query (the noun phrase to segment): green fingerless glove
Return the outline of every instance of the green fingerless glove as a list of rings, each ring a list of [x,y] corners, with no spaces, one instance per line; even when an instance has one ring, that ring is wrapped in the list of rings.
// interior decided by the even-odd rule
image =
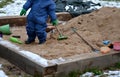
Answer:
[[[57,19],[53,21],[52,20],[52,25],[55,26],[59,25],[58,24],[58,20]]]
[[[24,9],[22,9],[20,13],[20,16],[25,15],[26,15],[26,10]]]

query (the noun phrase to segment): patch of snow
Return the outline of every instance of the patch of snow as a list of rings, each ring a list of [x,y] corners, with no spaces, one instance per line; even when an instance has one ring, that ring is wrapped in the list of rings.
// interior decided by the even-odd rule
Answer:
[[[0,70],[0,77],[8,77],[3,70]]]
[[[107,7],[113,7],[120,8],[120,2],[113,1],[107,2],[109,1],[102,1],[100,2],[102,6]]]
[[[115,70],[113,71],[109,70],[108,72],[105,72],[101,75],[96,75],[94,76],[94,73],[90,72],[87,72],[81,75],[80,77],[116,77],[120,77],[120,71],[119,70]],[[104,75],[106,76],[101,76]]]
[[[18,51],[30,59],[34,61],[39,64],[41,64],[45,66],[48,66],[50,64],[56,64],[62,62],[66,61],[65,60],[65,59],[61,57],[57,59],[48,60],[44,58],[39,55],[36,54],[29,51],[24,50],[20,50],[22,51]]]
[[[89,72],[87,72],[83,74],[79,77],[92,77],[93,75],[93,73]]]
[[[47,60],[43,58],[38,55],[28,51],[22,50],[20,51],[19,52],[23,54],[34,61],[38,63],[42,64],[46,66],[48,66],[48,61]]]
[[[111,75],[120,75],[120,71],[108,71],[108,73],[106,74]]]
[[[14,0],[14,3],[10,3],[9,5],[5,6],[2,8],[0,8],[0,11],[6,12],[4,13],[0,13],[0,16],[8,16],[19,15],[20,11],[21,11],[22,7],[26,0]]]
[[[67,61],[63,58],[61,57],[57,59],[53,59],[48,62],[50,62],[56,64],[62,62],[63,62]]]

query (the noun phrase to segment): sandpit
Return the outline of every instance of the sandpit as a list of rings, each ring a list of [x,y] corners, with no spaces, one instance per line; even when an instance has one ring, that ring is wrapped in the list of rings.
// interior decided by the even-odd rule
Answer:
[[[88,14],[82,15],[79,16],[72,19],[67,22],[65,23],[67,24],[62,24],[58,25],[58,27],[63,34],[69,37],[67,38],[69,39],[59,41],[57,40],[58,34],[57,30],[53,35],[54,38],[50,38],[50,31],[48,34],[47,40],[45,44],[39,45],[38,42],[37,37],[36,40],[34,43],[28,45],[24,44],[24,41],[28,38],[27,37],[25,27],[26,26],[19,26],[11,27],[12,34],[10,35],[4,35],[3,38],[4,39],[8,40],[10,36],[14,35],[18,35],[22,37],[20,39],[23,43],[23,44],[19,44],[15,43],[13,43],[17,45],[22,49],[27,50],[31,52],[35,53],[47,59],[53,59],[63,57],[63,58],[86,53],[90,53],[93,52],[89,46],[79,37],[72,31],[71,27],[75,27],[77,32],[90,44],[94,47],[94,48],[99,50],[102,45],[103,47],[102,41],[105,40],[111,40],[112,42],[116,41],[120,41],[120,22],[119,23],[120,17],[120,9],[116,8],[104,7],[100,9]]]

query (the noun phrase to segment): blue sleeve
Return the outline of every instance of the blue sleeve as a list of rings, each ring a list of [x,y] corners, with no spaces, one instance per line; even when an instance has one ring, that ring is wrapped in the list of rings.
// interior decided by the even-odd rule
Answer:
[[[50,4],[52,5],[49,5],[48,9],[48,13],[51,20],[52,21],[56,20],[57,18],[55,10],[56,9],[56,5],[54,4]]]
[[[24,3],[23,8],[27,11],[32,5],[32,0],[27,0],[25,4]]]

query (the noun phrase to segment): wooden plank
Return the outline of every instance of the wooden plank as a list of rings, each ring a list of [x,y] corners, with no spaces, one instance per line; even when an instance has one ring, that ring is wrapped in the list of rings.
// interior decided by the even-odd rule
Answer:
[[[4,16],[0,17],[0,26],[7,24],[10,24],[10,26],[25,26],[27,21],[26,20],[26,16]],[[65,12],[60,12],[62,13],[56,13],[59,20],[62,21],[67,21],[71,19],[72,17],[69,13]],[[48,18],[48,23],[50,21]]]
[[[44,75],[48,75],[53,73],[56,72],[57,68],[58,67],[54,64],[46,66],[44,66],[35,62],[29,58],[24,56],[25,55],[20,54],[18,50],[17,52],[14,48],[12,50],[11,48],[4,46],[6,45],[1,45],[0,43],[0,56],[5,59],[12,63],[13,64],[17,66],[24,71],[34,76],[34,75],[38,75],[39,77],[43,77]]]

